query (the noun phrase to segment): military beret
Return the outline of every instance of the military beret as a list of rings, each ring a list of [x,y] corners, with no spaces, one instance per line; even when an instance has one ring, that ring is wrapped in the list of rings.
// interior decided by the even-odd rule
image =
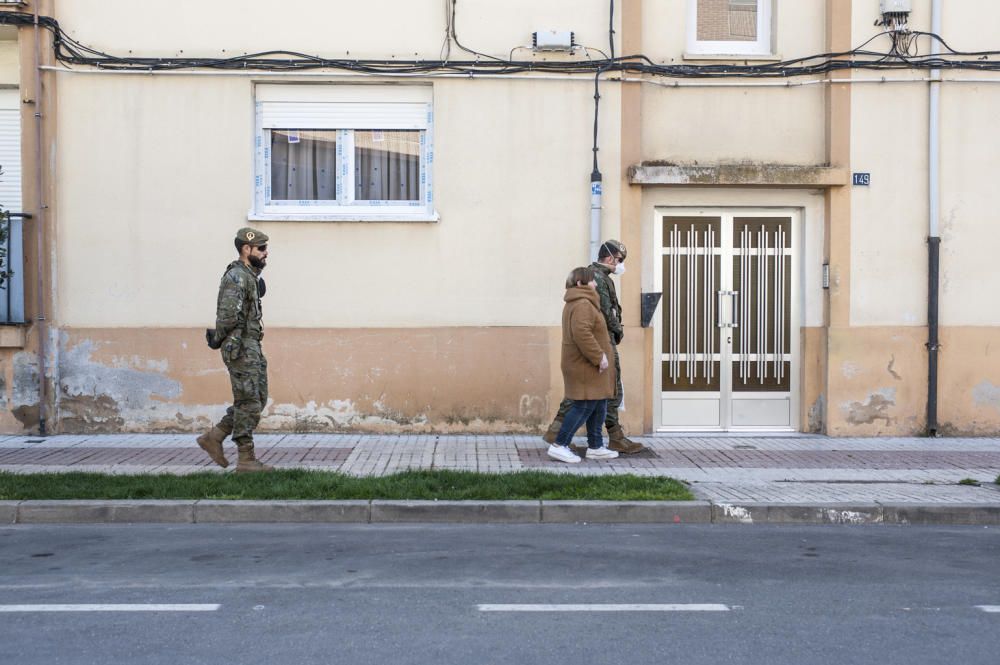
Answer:
[[[239,230],[236,235],[236,241],[249,244],[252,246],[261,246],[268,243],[269,238],[265,233],[249,227],[244,227]]]
[[[619,241],[614,239],[608,239],[604,244],[611,252],[612,254],[617,253],[621,255],[622,260],[627,259],[627,251],[625,245]]]

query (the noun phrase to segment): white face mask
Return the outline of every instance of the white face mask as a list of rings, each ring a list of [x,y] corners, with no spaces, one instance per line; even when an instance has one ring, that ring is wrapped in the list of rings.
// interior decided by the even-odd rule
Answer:
[[[615,266],[614,273],[616,275],[621,275],[625,274],[626,270],[624,263],[619,263]]]

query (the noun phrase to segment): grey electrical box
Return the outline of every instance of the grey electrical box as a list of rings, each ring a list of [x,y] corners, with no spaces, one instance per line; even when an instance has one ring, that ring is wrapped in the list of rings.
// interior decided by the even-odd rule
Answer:
[[[880,0],[880,11],[882,14],[893,13],[908,13],[912,12],[912,0]]]
[[[571,51],[575,45],[575,35],[572,31],[554,30],[540,30],[533,33],[532,45],[535,50],[542,51]]]

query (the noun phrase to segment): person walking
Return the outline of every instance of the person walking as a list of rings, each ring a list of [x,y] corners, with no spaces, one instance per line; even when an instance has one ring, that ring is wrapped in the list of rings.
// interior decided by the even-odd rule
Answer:
[[[236,233],[235,244],[239,257],[228,266],[222,278],[218,292],[216,326],[205,331],[209,348],[219,349],[229,374],[233,393],[233,403],[219,422],[208,432],[197,438],[197,443],[215,463],[224,468],[230,465],[223,452],[223,441],[231,434],[238,450],[237,472],[269,471],[274,468],[257,460],[254,450],[253,431],[257,426],[268,395],[267,366],[261,344],[263,333],[261,300],[266,286],[259,276],[266,265],[268,254],[268,235],[251,228],[242,228]]]
[[[616,377],[614,394],[608,402],[606,415],[604,421],[609,437],[608,447],[613,451],[625,454],[634,454],[645,450],[645,446],[627,438],[619,420],[619,410],[622,404],[623,392],[618,344],[622,341],[624,334],[621,305],[618,299],[615,286],[610,276],[624,274],[627,251],[623,243],[610,238],[601,245],[598,255],[598,260],[591,264],[596,279],[596,291],[600,300],[600,307],[612,344],[612,352],[608,357],[613,359]],[[572,404],[572,400],[564,398],[553,421],[543,436],[543,440],[550,444],[555,443],[557,435]]]
[[[608,398],[615,394],[616,372],[608,360],[613,348],[608,330],[601,312],[594,269],[590,267],[574,268],[567,278],[562,323],[561,369],[563,373],[565,397],[571,402],[556,437],[546,453],[551,459],[568,463],[579,463],[582,459],[570,449],[570,441],[580,426],[586,423],[588,447],[587,459],[614,459],[619,454],[603,445],[602,430]]]

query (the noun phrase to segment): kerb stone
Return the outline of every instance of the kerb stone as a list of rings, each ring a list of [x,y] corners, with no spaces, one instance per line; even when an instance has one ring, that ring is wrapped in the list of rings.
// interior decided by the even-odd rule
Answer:
[[[16,522],[18,502],[20,501],[0,501],[0,524],[8,524]]]
[[[751,524],[756,523],[779,524],[877,524],[883,521],[882,508],[877,504],[840,503],[836,502],[824,503],[794,504],[751,502],[734,504],[721,502],[713,504],[713,522],[723,524]]]
[[[541,501],[444,501],[422,500],[407,501],[373,500],[371,506],[371,522],[453,522],[476,523],[538,523],[541,518]]]
[[[113,501],[109,502],[112,506],[112,516],[111,521],[121,523],[193,523],[195,500],[130,500],[128,501]]]
[[[769,504],[750,502],[733,503],[713,502],[711,506],[712,515],[711,522],[722,524],[751,524],[759,522],[766,522]]]
[[[195,521],[199,523],[244,522],[272,523],[277,522],[342,522],[353,523],[369,521],[369,502],[364,500],[325,501],[297,500],[259,501],[250,500],[203,500],[197,502],[194,509]]]
[[[104,523],[113,521],[114,506],[112,501],[86,500],[25,500],[18,505],[17,523]]]
[[[895,524],[936,525],[965,525],[988,526],[1000,525],[1000,504],[929,504],[887,503],[882,505],[886,523]]]
[[[546,523],[674,523],[709,523],[711,519],[711,503],[702,501],[682,502],[658,501],[615,502],[610,501],[542,501],[542,521]]]

